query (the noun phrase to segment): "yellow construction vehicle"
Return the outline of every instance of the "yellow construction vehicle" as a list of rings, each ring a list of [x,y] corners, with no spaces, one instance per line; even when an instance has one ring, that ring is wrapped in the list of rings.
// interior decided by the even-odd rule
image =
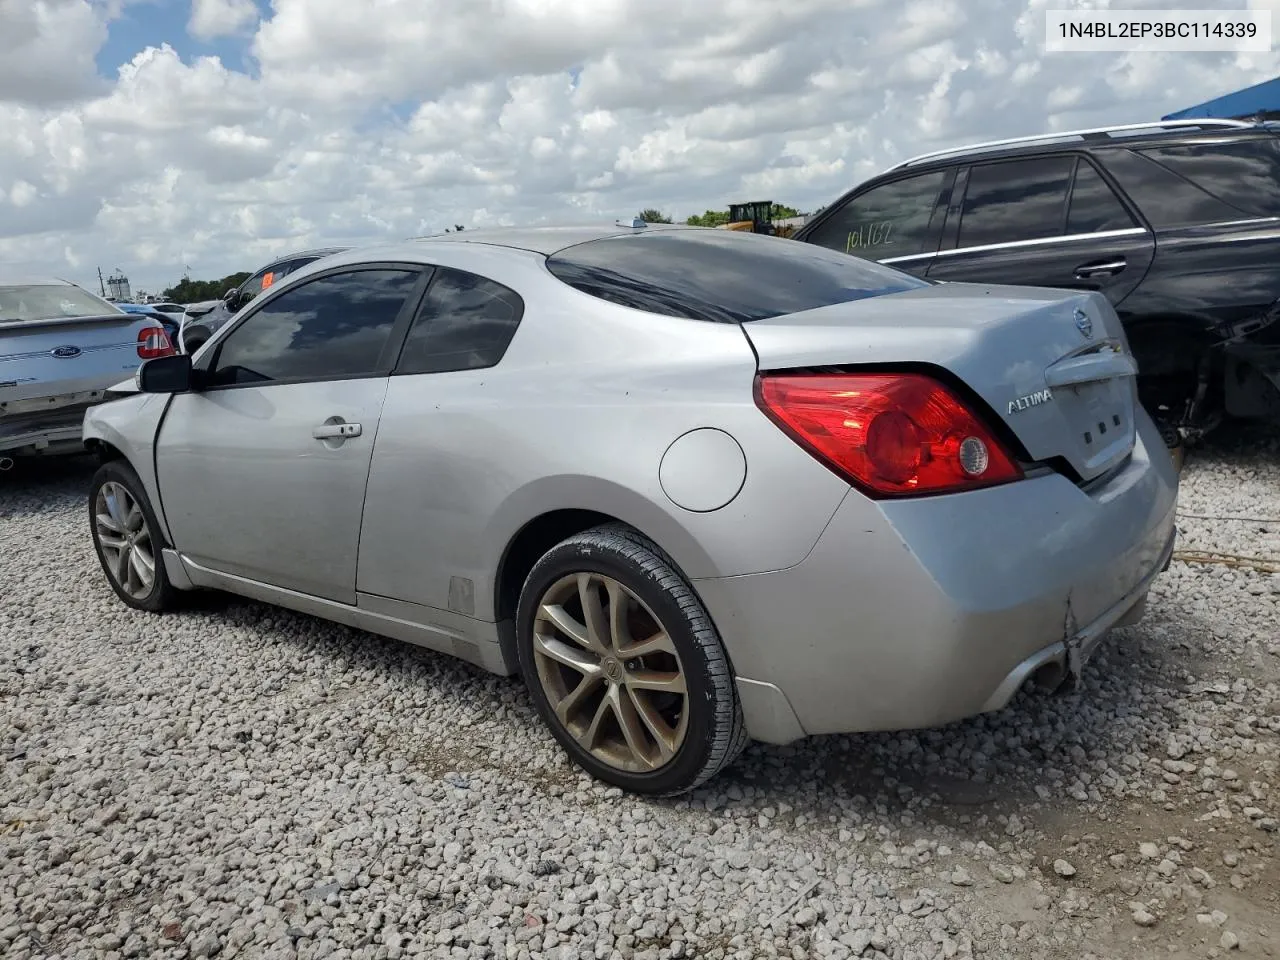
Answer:
[[[796,230],[795,224],[775,224],[772,217],[774,205],[773,201],[755,201],[742,203],[731,204],[729,208],[729,222],[719,228],[743,232],[750,232],[789,238]]]

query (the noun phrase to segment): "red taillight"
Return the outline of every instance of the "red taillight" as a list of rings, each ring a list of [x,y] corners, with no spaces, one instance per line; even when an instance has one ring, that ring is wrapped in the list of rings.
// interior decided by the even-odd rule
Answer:
[[[159,326],[145,328],[139,331],[137,342],[137,354],[139,358],[145,360],[172,355],[177,353],[164,328]]]
[[[768,416],[814,456],[874,497],[901,496],[955,492],[1021,479],[1023,472],[1000,442],[953,392],[936,380],[920,374],[763,374],[756,382],[757,403]]]

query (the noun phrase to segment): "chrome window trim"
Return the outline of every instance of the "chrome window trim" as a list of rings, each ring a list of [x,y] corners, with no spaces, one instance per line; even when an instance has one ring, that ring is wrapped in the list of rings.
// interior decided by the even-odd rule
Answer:
[[[1171,230],[1179,230],[1203,227],[1231,227],[1280,222],[1280,216],[1269,216],[1235,220],[1219,221],[1201,224],[1194,224],[1164,229]]]
[[[884,259],[879,262],[888,264],[932,257],[941,257],[964,253],[981,252],[1074,242],[1084,240],[1106,239],[1150,234],[1145,228],[1134,227],[1116,230],[1064,235],[1016,241],[960,247],[944,250]]]
[[[950,249],[881,259],[876,261],[883,264],[891,264],[915,261],[933,257],[943,257],[966,253],[1014,249],[1087,240],[1108,239],[1152,233],[1145,228],[1135,227],[1116,230],[1064,235],[1026,240],[954,248]],[[1196,224],[1172,229],[1177,229],[1234,227],[1270,223],[1280,224],[1280,216],[1273,216]]]

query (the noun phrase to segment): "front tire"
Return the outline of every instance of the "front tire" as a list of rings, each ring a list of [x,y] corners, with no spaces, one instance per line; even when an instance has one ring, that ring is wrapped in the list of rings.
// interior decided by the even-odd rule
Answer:
[[[598,779],[639,794],[666,796],[690,791],[715,776],[741,753],[748,741],[730,663],[718,635],[701,601],[659,548],[628,528],[611,524],[591,529],[561,542],[539,560],[525,581],[517,613],[519,667],[542,719],[575,762]]]
[[[92,478],[88,503],[90,527],[96,552],[108,581],[119,598],[132,608],[153,612],[171,609],[177,604],[178,592],[169,581],[163,562],[161,537],[157,521],[139,476],[124,460],[112,460],[102,465]]]

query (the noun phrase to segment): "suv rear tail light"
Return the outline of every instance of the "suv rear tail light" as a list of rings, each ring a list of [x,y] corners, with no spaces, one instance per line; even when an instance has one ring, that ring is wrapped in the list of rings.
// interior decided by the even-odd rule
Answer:
[[[144,328],[139,332],[137,340],[137,354],[139,358],[145,360],[172,355],[177,353],[166,331],[162,326]]]
[[[879,498],[958,492],[1022,479],[1023,473],[1013,457],[958,396],[938,381],[920,374],[869,373],[865,374],[763,374],[756,381],[756,404],[782,429],[819,460],[871,496]]]

